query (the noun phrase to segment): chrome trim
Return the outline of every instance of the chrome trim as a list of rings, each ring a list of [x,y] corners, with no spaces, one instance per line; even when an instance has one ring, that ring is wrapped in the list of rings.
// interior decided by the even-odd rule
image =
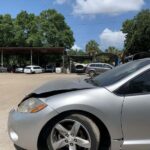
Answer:
[[[150,145],[150,139],[146,140],[130,140],[124,141],[123,145]]]

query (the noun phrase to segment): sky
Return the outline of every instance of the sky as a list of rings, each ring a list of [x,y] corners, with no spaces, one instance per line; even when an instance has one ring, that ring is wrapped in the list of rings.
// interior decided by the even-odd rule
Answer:
[[[41,11],[49,9],[56,9],[60,13],[64,15],[67,23],[71,28],[74,34],[75,42],[73,49],[80,49],[84,50],[87,42],[91,40],[96,40],[100,46],[103,51],[110,46],[114,46],[119,49],[123,49],[124,41],[126,36],[121,32],[122,24],[126,19],[132,19],[136,15],[143,9],[150,9],[150,0],[4,0],[0,0],[0,14],[11,14],[14,18],[21,10],[25,10],[30,13],[35,13],[37,16]]]

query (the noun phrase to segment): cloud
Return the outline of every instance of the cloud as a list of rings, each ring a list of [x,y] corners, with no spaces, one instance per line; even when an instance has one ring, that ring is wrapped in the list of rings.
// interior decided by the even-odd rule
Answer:
[[[81,50],[82,48],[75,44],[72,48],[74,50]]]
[[[59,5],[66,3],[68,1],[66,0],[56,0],[55,3],[57,4],[61,4]]]
[[[113,31],[107,28],[105,29],[104,29],[102,33],[99,35],[100,41],[100,45],[103,50],[104,50],[110,46],[115,46],[117,48],[122,49],[124,44],[125,38],[125,34],[121,32],[123,31]]]
[[[115,15],[131,11],[139,11],[142,7],[144,3],[144,0],[76,0],[76,1],[73,8],[73,13],[79,15],[89,15],[104,14]]]

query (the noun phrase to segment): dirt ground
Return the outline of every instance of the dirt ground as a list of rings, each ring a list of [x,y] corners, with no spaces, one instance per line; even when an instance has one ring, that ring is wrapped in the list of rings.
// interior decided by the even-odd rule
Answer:
[[[63,78],[73,78],[80,77],[76,75],[58,74],[49,74],[51,73],[43,74],[35,74],[31,75],[21,74],[13,74],[1,73],[0,76],[0,150],[14,150],[14,149],[13,145],[8,136],[7,129],[7,124],[8,114],[11,109],[18,104],[23,97],[39,86],[45,83],[50,80],[58,79]]]

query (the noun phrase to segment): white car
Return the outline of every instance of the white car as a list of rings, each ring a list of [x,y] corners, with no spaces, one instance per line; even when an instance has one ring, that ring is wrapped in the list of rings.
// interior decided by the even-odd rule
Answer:
[[[39,66],[29,65],[31,66],[26,66],[24,70],[24,73],[30,74],[31,73],[42,73],[43,71],[43,69]]]
[[[23,67],[19,67],[15,69],[15,72],[18,73],[23,73],[24,72],[24,68]]]

